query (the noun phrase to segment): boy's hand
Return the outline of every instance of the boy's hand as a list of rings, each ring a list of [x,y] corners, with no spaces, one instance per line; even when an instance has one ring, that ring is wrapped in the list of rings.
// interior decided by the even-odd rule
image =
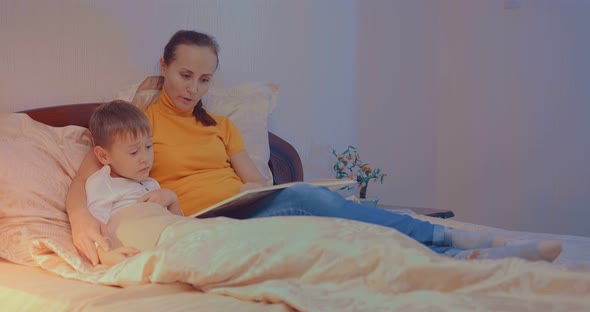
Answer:
[[[181,210],[179,204],[178,198],[175,192],[169,189],[158,189],[145,194],[137,202],[153,202],[161,205],[167,208],[171,213],[182,216],[184,215]]]
[[[176,194],[172,190],[168,189],[156,189],[158,190],[151,191],[143,195],[137,202],[153,202],[161,205],[167,207],[174,203],[178,201]]]
[[[133,247],[120,247],[109,251],[105,251],[99,246],[98,252],[101,264],[111,266],[116,264],[124,260],[129,257],[136,255],[141,251]]]

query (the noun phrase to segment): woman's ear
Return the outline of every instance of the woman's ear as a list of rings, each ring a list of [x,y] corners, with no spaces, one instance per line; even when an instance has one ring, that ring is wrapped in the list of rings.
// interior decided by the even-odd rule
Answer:
[[[92,149],[95,154],[97,158],[103,165],[107,165],[110,164],[110,158],[108,153],[105,149],[100,146],[96,146]]]
[[[160,70],[161,76],[165,76],[166,72],[167,66],[163,57],[161,57],[160,60]]]

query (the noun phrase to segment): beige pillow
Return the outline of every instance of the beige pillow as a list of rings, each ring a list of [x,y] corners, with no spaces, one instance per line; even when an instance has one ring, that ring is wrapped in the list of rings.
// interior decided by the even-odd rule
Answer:
[[[61,249],[76,253],[72,243],[69,224],[65,208],[65,200],[68,188],[83,158],[92,145],[89,132],[86,128],[71,126],[59,128],[48,126],[33,120],[25,114],[0,114],[0,217],[0,257],[22,264],[32,265],[36,264],[31,257],[31,250],[40,238],[54,239]]]
[[[270,157],[270,151],[268,135],[268,119],[270,115],[276,107],[277,102],[278,86],[272,83],[244,83],[230,89],[211,89],[203,100],[206,110],[212,114],[227,116],[232,120],[240,132],[244,140],[245,147],[258,169],[263,175],[268,185],[272,185],[273,181],[272,173],[268,165]]]
[[[210,113],[216,115],[228,116],[236,126],[244,139],[245,147],[250,156],[268,184],[272,185],[273,181],[272,174],[268,165],[270,157],[270,151],[268,137],[268,119],[277,104],[278,85],[271,83],[245,83],[229,89],[211,89],[203,99],[206,110]],[[138,83],[119,92],[116,99],[128,101],[145,110],[149,105],[157,100],[161,83],[157,77],[148,77],[144,82]]]

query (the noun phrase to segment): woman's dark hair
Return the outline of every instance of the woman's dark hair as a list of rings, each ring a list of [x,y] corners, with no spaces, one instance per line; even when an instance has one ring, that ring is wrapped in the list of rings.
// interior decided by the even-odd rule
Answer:
[[[219,46],[215,38],[209,35],[189,30],[179,30],[169,40],[164,49],[163,59],[166,65],[170,65],[176,58],[177,47],[182,44],[189,45],[193,45],[210,48],[217,58],[216,69],[219,65]],[[193,110],[193,114],[197,120],[201,122],[203,125],[208,126],[217,125],[216,121],[207,113],[203,106],[202,100],[199,101]]]

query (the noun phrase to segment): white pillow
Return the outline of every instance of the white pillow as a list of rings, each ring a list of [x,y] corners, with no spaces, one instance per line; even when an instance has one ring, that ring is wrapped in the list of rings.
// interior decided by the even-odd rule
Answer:
[[[268,163],[270,156],[270,151],[268,137],[268,118],[277,105],[278,86],[273,83],[244,83],[230,89],[211,89],[203,99],[204,107],[210,114],[228,116],[236,126],[242,135],[246,149],[258,169],[264,177],[268,185],[272,185],[273,179]],[[138,83],[119,92],[116,99],[132,102],[135,96],[136,103],[149,103],[159,95],[159,90],[143,90],[136,95],[137,90],[141,83]],[[137,101],[138,97],[142,99]],[[147,107],[139,107],[144,109]]]

